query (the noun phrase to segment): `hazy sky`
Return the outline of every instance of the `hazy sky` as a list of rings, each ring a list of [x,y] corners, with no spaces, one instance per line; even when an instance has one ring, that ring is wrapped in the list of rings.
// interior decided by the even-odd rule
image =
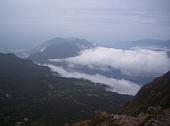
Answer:
[[[170,0],[0,0],[0,37],[1,43],[4,43],[10,41],[21,43],[32,43],[37,42],[54,37],[77,37],[86,38],[92,41],[101,41],[105,42],[133,40],[146,38],[165,39],[170,39]]]

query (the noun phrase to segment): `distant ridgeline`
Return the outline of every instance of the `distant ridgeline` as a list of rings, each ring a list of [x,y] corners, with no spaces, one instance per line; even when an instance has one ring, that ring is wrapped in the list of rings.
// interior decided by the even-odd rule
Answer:
[[[81,79],[65,78],[60,77],[55,73],[51,72],[48,67],[45,67],[34,64],[31,60],[24,60],[19,58],[12,54],[4,54],[0,53],[0,126],[9,126],[28,125],[35,126],[39,125],[48,126],[55,126],[53,125],[61,126],[66,123],[70,123],[81,120],[86,119],[94,115],[98,112],[103,111],[115,113],[118,112],[123,105],[132,98],[132,96],[126,95],[121,95],[117,93],[105,91],[106,86],[105,85],[93,83],[89,81]]]

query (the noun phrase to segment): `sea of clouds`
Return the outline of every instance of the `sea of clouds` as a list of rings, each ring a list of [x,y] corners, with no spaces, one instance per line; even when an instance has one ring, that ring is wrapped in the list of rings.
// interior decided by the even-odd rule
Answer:
[[[54,62],[64,62],[70,65],[67,66],[71,66],[78,65],[87,66],[90,68],[95,68],[103,69],[107,67],[111,67],[111,68],[119,70],[124,74],[130,76],[149,76],[156,77],[161,75],[167,72],[170,68],[170,60],[167,55],[166,51],[157,51],[145,49],[133,49],[127,50],[110,48],[102,47],[98,47],[90,49],[84,50],[77,56],[64,59],[49,59],[49,61]],[[74,71],[69,71],[65,69],[66,68],[60,66],[48,65],[53,71],[58,72],[61,76],[65,77],[84,78],[96,83],[102,83],[107,85],[111,88],[108,90],[112,91],[117,92],[121,94],[126,94],[135,95],[138,90],[139,90],[140,86],[128,80],[111,78],[105,76],[99,75],[101,74],[91,75],[87,74],[78,72],[73,70]]]
[[[144,49],[126,50],[110,48],[102,47],[96,47],[96,48],[85,50],[81,52],[79,56],[67,58],[65,59],[50,59],[50,61],[54,61],[59,62],[63,61],[72,64],[83,65],[91,67],[93,66],[96,67],[103,68],[106,66],[112,67],[113,69],[117,69],[121,71],[124,74],[132,76],[138,76],[142,75],[149,76],[158,76],[166,72],[170,69],[170,60],[168,57],[167,53],[164,51],[156,51]]]

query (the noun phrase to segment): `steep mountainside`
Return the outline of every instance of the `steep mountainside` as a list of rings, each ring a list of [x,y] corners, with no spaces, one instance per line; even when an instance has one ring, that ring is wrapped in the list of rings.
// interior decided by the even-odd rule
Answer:
[[[41,62],[45,61],[49,59],[59,59],[71,57],[76,56],[80,53],[81,50],[90,48],[94,47],[94,45],[86,40],[85,39],[73,38],[65,38],[67,39],[61,38],[56,38],[45,41],[42,45],[31,51],[34,52],[28,57],[31,59],[35,61]]]
[[[170,70],[169,72],[165,74],[161,77],[159,77],[152,81],[152,82],[145,85],[141,88],[132,101],[127,104],[122,110],[122,113],[127,114],[138,114],[143,111],[147,111],[145,110],[150,106],[162,106],[164,108],[169,108],[170,106]]]
[[[29,60],[25,60],[18,58],[12,54],[0,54],[0,62],[1,60],[0,69],[0,126],[13,126],[24,125],[35,126],[55,126],[53,125],[61,126],[67,123],[89,118],[89,117],[94,115],[97,112],[102,111],[113,112],[117,112],[126,102],[132,98],[132,96],[125,95],[121,95],[116,93],[110,92],[105,91],[106,86],[100,84],[96,84],[82,79],[78,79],[57,77],[57,75],[49,71],[47,67],[38,66]]]

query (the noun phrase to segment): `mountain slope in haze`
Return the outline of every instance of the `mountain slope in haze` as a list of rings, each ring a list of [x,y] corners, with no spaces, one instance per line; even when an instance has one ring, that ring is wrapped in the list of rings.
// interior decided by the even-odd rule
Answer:
[[[96,84],[86,80],[81,79],[67,78],[58,77],[53,73],[46,67],[40,66],[35,64],[29,60],[24,60],[19,58],[12,54],[0,54],[0,62],[1,60],[0,69],[0,126],[26,125],[35,126],[39,125],[46,126],[52,126],[57,125],[61,126],[67,123],[89,118],[91,116],[100,111],[117,112],[128,100],[132,99],[132,96],[126,95],[121,95],[117,93],[109,92],[105,91],[106,86],[101,84]]]
[[[45,61],[49,59],[61,59],[71,57],[77,56],[80,52],[81,51],[85,49],[93,48],[94,46],[93,44],[84,39],[74,38],[56,38],[45,41],[42,45],[31,51],[33,52],[29,57],[29,59],[40,62]]]
[[[0,77],[13,77],[14,75],[19,77],[26,76],[26,77],[33,76],[35,77],[40,76],[49,76],[51,73],[49,68],[48,67],[44,67],[34,64],[33,61],[25,59],[26,60],[23,60],[19,58],[18,58],[13,54],[12,53],[6,54],[0,53]]]
[[[127,104],[122,110],[122,113],[125,114],[138,114],[143,111],[147,111],[145,110],[150,106],[162,106],[164,108],[170,108],[170,70],[169,72],[165,74],[161,77],[159,77],[152,81],[152,82],[145,85],[141,88],[132,101]]]

